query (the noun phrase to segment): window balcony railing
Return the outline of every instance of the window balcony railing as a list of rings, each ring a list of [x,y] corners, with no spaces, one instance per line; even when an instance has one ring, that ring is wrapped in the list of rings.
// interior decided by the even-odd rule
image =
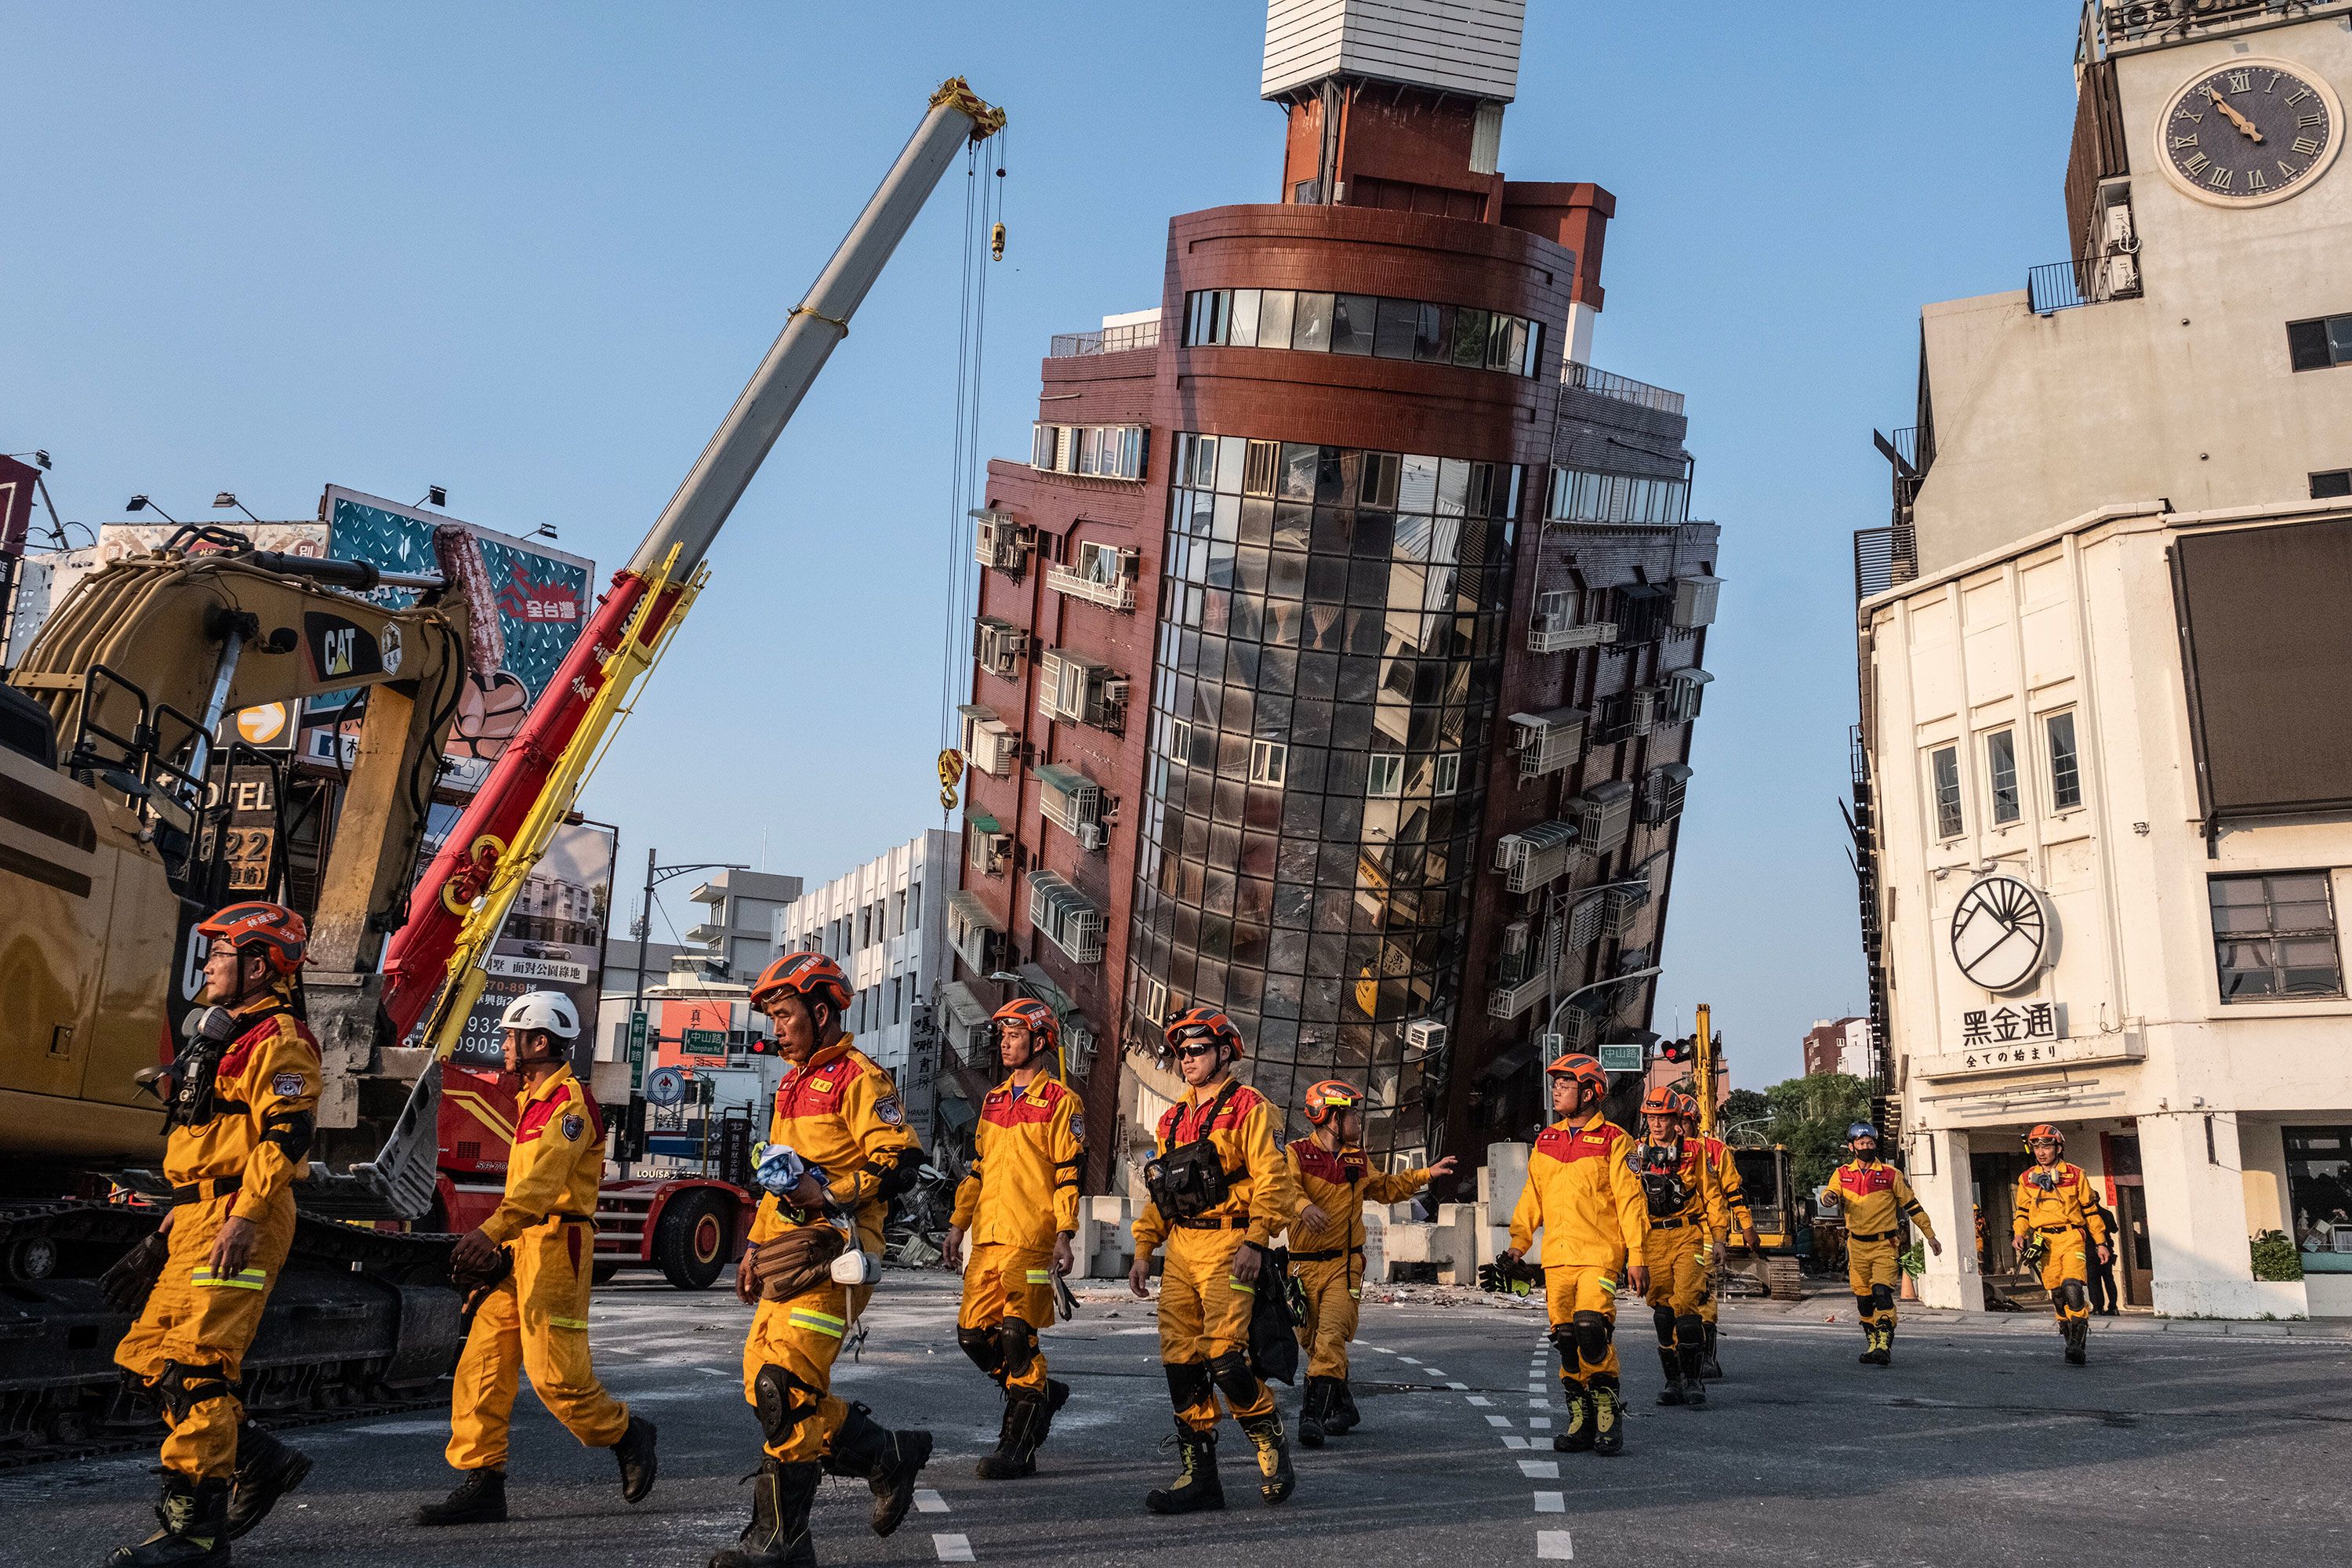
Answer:
[[[1576,859],[1580,828],[1577,824],[1553,820],[1501,836],[1496,841],[1494,868],[1507,874],[1507,886],[1511,892],[1525,892],[1546,885],[1569,870]]]
[[[1108,922],[1106,916],[1066,879],[1048,871],[1031,872],[1029,911],[1034,929],[1076,963],[1089,964],[1100,962],[1104,954]]]
[[[1587,391],[1619,401],[1678,416],[1685,413],[1685,395],[1601,370],[1580,362],[1564,362],[1563,381],[1570,389]]]
[[[1132,611],[1136,605],[1137,589],[1134,579],[1122,576],[1106,580],[1098,576],[1090,576],[1076,568],[1055,564],[1046,571],[1046,585],[1057,593],[1077,597],[1118,611]]]
[[[1906,522],[1886,527],[1856,531],[1853,537],[1854,581],[1857,604],[1914,581],[1918,574],[1916,538],[1912,527]]]
[[[959,891],[950,897],[947,912],[950,942],[960,958],[976,973],[986,975],[994,968],[1003,931],[983,902],[970,891]]]
[[[2116,300],[2139,297],[2141,287],[2136,255],[2120,251],[2029,268],[2027,292],[2032,312],[2045,317],[2060,310]]]
[[[1053,335],[1048,357],[1081,357],[1157,348],[1160,337],[1160,321],[1152,321],[1106,328],[1089,332]]]

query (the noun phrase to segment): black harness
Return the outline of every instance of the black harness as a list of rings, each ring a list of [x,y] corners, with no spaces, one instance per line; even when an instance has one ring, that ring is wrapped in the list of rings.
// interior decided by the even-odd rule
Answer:
[[[1144,1178],[1148,1193],[1163,1217],[1181,1224],[1198,1218],[1225,1201],[1241,1172],[1228,1172],[1210,1134],[1227,1100],[1239,1089],[1237,1082],[1230,1081],[1212,1101],[1198,1126],[1200,1135],[1192,1142],[1172,1145],[1145,1164]]]

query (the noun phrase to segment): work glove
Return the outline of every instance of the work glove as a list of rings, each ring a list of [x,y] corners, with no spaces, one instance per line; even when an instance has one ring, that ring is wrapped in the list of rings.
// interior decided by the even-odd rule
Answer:
[[[159,1279],[168,1258],[169,1243],[160,1230],[146,1237],[104,1272],[99,1281],[101,1293],[108,1305],[117,1310],[137,1315]]]

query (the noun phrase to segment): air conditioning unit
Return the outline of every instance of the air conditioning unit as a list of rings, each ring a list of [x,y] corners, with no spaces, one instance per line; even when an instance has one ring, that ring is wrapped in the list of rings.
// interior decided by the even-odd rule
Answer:
[[[1538,636],[1547,636],[1555,632],[1566,630],[1571,623],[1570,617],[1563,613],[1550,612],[1537,612],[1531,618],[1532,630]]]
[[[1107,679],[1101,684],[1101,700],[1106,706],[1115,705],[1123,706],[1128,702],[1130,684],[1129,678],[1122,676]]]
[[[1528,951],[1531,927],[1529,921],[1522,920],[1507,923],[1502,932],[1501,952],[1504,956],[1520,956]]]
[[[1698,573],[1677,578],[1673,582],[1674,598],[1672,623],[1678,629],[1694,629],[1713,624],[1717,616],[1721,583],[1718,578],[1709,574]]]
[[[1443,1050],[1446,1046],[1449,1033],[1446,1026],[1433,1019],[1420,1019],[1408,1023],[1404,1034],[1405,1045],[1409,1049],[1426,1054]]]
[[[1106,847],[1108,840],[1108,829],[1101,822],[1079,822],[1076,827],[1076,837],[1081,848],[1091,851],[1100,851]]]
[[[1657,726],[1665,709],[1665,692],[1661,687],[1644,687],[1632,691],[1629,708],[1629,729],[1632,735],[1648,735]]]

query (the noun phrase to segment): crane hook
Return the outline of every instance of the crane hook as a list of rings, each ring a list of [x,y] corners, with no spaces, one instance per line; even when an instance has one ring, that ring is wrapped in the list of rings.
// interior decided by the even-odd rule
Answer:
[[[993,225],[991,244],[992,259],[1002,260],[1004,254],[1006,240],[1006,226],[1001,220]]]

